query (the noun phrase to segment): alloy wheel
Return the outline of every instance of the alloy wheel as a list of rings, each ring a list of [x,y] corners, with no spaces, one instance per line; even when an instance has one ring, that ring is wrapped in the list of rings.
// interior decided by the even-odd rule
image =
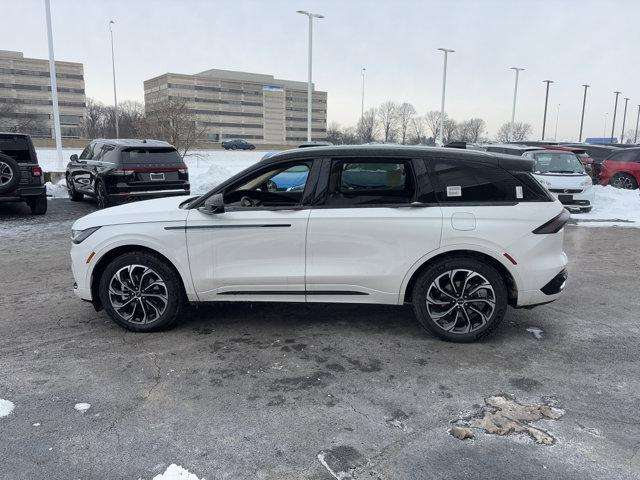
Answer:
[[[631,177],[627,175],[619,175],[614,178],[613,182],[613,186],[617,188],[628,189],[633,190],[631,189],[636,189],[633,181]]]
[[[3,186],[9,183],[13,178],[14,174],[12,169],[7,163],[0,161],[0,186]]]
[[[476,331],[485,325],[493,315],[496,307],[496,295],[493,287],[485,277],[474,271],[466,269],[453,269],[445,272],[438,276],[428,287],[426,298],[427,311],[431,319],[439,328],[451,333],[468,333]]]
[[[154,322],[160,318],[166,310],[168,305],[168,291],[164,279],[154,270],[143,265],[133,264],[121,268],[114,273],[109,283],[109,298],[111,305],[117,314],[125,321],[137,324],[146,324]]]

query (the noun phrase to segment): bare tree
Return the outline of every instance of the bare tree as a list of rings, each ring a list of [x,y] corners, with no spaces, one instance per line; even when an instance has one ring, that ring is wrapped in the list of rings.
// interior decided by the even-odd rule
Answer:
[[[188,99],[172,97],[168,100],[152,104],[152,106],[146,113],[143,131],[147,137],[162,139],[175,146],[179,153],[184,156],[192,149],[204,133],[205,127],[197,123],[197,118],[194,112],[188,107]]]
[[[24,109],[18,108],[15,104],[6,102],[8,103],[0,103],[0,131],[21,132],[30,133],[46,127],[46,121],[42,116]]]
[[[443,127],[443,144],[446,144],[458,140],[458,123],[453,119],[449,118],[445,116]]]
[[[426,113],[424,118],[425,120],[426,126],[432,137],[435,139],[437,139],[440,128],[440,122],[441,112],[439,111],[433,110]],[[445,120],[448,118],[445,112]]]
[[[426,131],[426,123],[424,117],[414,117],[411,122],[410,141],[413,144],[427,144]]]
[[[120,136],[123,138],[134,138],[142,136],[143,131],[142,130],[145,115],[144,108],[141,102],[127,100],[119,104],[118,113],[118,123]]]
[[[378,109],[378,114],[383,134],[384,142],[394,142],[397,131],[398,125],[398,115],[399,107],[397,103],[392,101],[385,101]]]
[[[400,133],[401,143],[405,144],[416,113],[416,110],[412,104],[405,102],[398,107],[397,115],[398,119],[398,125]]]
[[[342,128],[337,122],[332,122],[327,129],[327,135],[326,140],[336,145],[349,145],[358,143],[358,135],[354,127],[348,127]]]
[[[378,113],[376,108],[372,108],[366,111],[365,111],[358,123],[357,134],[359,138],[362,143],[367,143],[375,141],[377,134],[378,125],[377,121]]]
[[[480,141],[485,130],[485,123],[483,119],[479,118],[473,118],[459,122],[458,126],[457,139],[460,141],[471,143],[475,143]]]
[[[511,126],[510,122],[506,122],[501,126],[496,135],[496,141],[501,142],[520,142],[528,139],[532,132],[532,128],[530,124],[525,122],[515,122],[514,125],[513,132],[511,132]]]
[[[80,125],[82,134],[85,138],[92,139],[99,138],[104,136],[104,128],[106,116],[105,115],[105,105],[91,98],[87,98],[85,113]]]

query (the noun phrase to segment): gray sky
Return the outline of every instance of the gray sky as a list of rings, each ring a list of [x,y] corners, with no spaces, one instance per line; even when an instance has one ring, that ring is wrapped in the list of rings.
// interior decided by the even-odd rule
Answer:
[[[272,74],[285,79],[306,81],[307,19],[294,11],[304,9],[322,13],[327,17],[314,23],[314,79],[317,88],[328,91],[329,120],[345,125],[354,124],[360,116],[361,66],[367,67],[365,108],[389,99],[411,102],[420,113],[441,108],[442,54],[435,48],[444,47],[455,49],[449,60],[446,111],[455,119],[478,117],[485,118],[491,136],[511,115],[514,75],[509,66],[522,66],[516,120],[530,122],[539,138],[542,123],[545,79],[556,80],[551,87],[547,125],[548,137],[554,134],[557,103],[560,107],[558,137],[577,140],[583,83],[590,83],[584,127],[586,136],[602,136],[607,112],[607,136],[610,132],[614,98],[612,91],[619,90],[630,98],[626,129],[634,128],[640,96],[637,21],[640,16],[640,0],[581,1],[577,0],[454,0],[445,1],[392,0],[205,0],[51,0],[56,59],[85,63],[86,94],[109,104],[112,100],[108,20],[114,20],[118,98],[143,101],[143,80],[166,72],[191,73],[217,68]],[[0,49],[24,51],[25,56],[47,58],[44,0],[5,0],[2,7],[3,28],[0,32]],[[618,109],[616,136],[620,133],[623,100]]]

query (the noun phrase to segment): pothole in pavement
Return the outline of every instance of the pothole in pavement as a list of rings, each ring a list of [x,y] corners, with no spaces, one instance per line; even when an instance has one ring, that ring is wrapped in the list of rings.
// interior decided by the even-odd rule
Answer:
[[[555,443],[555,439],[551,433],[531,424],[541,420],[557,420],[564,415],[564,411],[544,401],[540,403],[526,404],[519,403],[516,399],[506,395],[495,395],[485,399],[485,405],[476,412],[468,416],[453,421],[449,434],[461,440],[472,438],[477,430],[490,434],[505,436],[513,434],[526,434],[539,444],[548,445]]]

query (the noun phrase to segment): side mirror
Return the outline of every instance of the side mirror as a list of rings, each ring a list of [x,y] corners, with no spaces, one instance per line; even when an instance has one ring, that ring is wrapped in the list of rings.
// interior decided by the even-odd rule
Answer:
[[[70,160],[73,162],[78,162],[78,156],[77,154],[73,154],[70,156]]]
[[[224,207],[223,194],[214,194],[207,199],[201,209],[202,213],[213,214],[224,213],[225,209]]]

